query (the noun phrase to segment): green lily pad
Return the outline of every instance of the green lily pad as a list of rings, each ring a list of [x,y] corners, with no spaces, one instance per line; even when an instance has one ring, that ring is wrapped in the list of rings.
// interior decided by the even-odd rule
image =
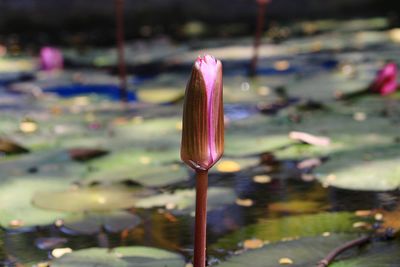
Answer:
[[[147,88],[140,90],[137,91],[138,99],[141,101],[149,103],[159,104],[174,103],[180,100],[183,100],[184,95],[184,91],[182,88],[178,88],[172,87],[173,88],[163,87],[165,88],[161,88],[151,89]]]
[[[400,249],[400,243],[393,241],[391,242],[375,242],[369,245],[367,248],[360,251],[354,255],[345,259],[335,262],[329,266],[336,267],[364,267],[387,266],[397,266],[400,261],[400,254],[398,253]]]
[[[73,162],[66,151],[47,151],[45,152],[38,152],[20,156],[12,157],[0,161],[0,169],[2,170],[0,174],[0,181],[13,177],[25,176],[38,177],[59,177],[58,179],[62,178],[66,180],[73,181],[77,179],[85,173],[86,169],[83,165]]]
[[[113,168],[114,170],[103,169],[99,171],[91,173],[81,182],[84,184],[89,184],[95,182],[100,182],[107,183],[111,182],[132,181],[137,182],[145,186],[149,186],[153,187],[169,185],[178,182],[184,181],[189,178],[189,174],[186,168],[181,164],[177,164],[155,165],[156,164],[143,165],[133,164],[129,166],[122,163],[120,167]],[[142,158],[147,160],[147,157]]]
[[[400,144],[394,144],[389,146],[381,146],[371,147],[364,149],[338,153],[332,155],[329,161],[317,168],[318,179],[326,185],[348,189],[358,190],[379,191],[394,190],[400,187],[400,156],[398,152],[400,148]]]
[[[94,248],[79,250],[65,255],[58,259],[55,259],[51,264],[52,267],[126,267],[132,266],[139,267],[145,267],[149,266],[156,267],[184,267],[185,263],[182,256],[177,254],[156,248],[135,246],[137,247],[119,247],[110,251],[102,248]]]
[[[191,212],[195,210],[195,190],[176,190],[175,192],[169,193],[165,193],[140,199],[134,205],[139,208],[165,207],[165,208],[183,212]],[[208,210],[214,210],[224,206],[225,205],[234,203],[236,198],[235,192],[231,188],[215,187],[210,187],[208,190],[208,196],[207,200]]]
[[[43,209],[68,212],[97,211],[107,211],[131,208],[139,198],[146,196],[152,193],[150,190],[142,190],[134,187],[134,189],[122,186],[102,186],[98,187],[90,187],[74,188],[64,191],[60,191],[36,192],[33,196],[32,201],[33,205]]]
[[[294,267],[307,267],[314,266],[321,260],[331,251],[337,247],[355,238],[354,235],[340,234],[336,234],[326,237],[308,237],[297,240],[281,242],[269,245],[265,245],[262,248],[253,250],[247,251],[237,256],[233,256],[218,266],[223,267],[238,267],[247,266],[251,262],[251,267],[275,267],[281,265],[280,263],[284,258],[292,264],[286,263],[287,264]]]
[[[292,200],[294,201],[279,202],[275,202],[268,205],[268,208],[269,212],[282,213],[289,213],[294,214],[309,213],[316,212],[320,210],[321,210],[321,205],[320,203],[316,201],[306,200]]]
[[[43,210],[32,205],[31,200],[33,196],[39,191],[44,190],[59,190],[66,187],[66,182],[59,179],[41,178],[16,177],[16,178],[0,184],[0,225],[6,228],[21,228],[52,224],[56,220],[65,216],[65,213],[53,211]]]
[[[353,214],[345,212],[338,213],[322,213],[311,215],[306,215],[285,217],[277,219],[262,219],[256,224],[250,225],[240,229],[218,240],[211,248],[220,248],[231,249],[236,248],[239,243],[247,239],[255,238],[271,242],[275,242],[284,239],[291,239],[301,237],[317,236],[327,232],[354,232],[353,226],[354,218]]]
[[[81,213],[66,217],[63,220],[62,227],[65,232],[69,232],[81,234],[90,234],[88,235],[99,233],[103,228],[107,231],[113,233],[117,233],[126,230],[132,229],[141,223],[141,220],[139,216],[123,211],[119,211],[115,212],[95,213]]]

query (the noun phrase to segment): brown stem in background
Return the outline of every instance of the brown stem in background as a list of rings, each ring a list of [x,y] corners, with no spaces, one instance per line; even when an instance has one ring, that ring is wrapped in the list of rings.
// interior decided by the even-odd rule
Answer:
[[[196,202],[195,225],[195,233],[194,256],[194,267],[206,267],[206,232],[207,216],[207,199],[208,177],[208,171],[196,171]]]
[[[124,0],[114,0],[115,4],[116,26],[116,35],[118,55],[118,69],[120,81],[120,97],[121,101],[126,102],[128,101],[127,94],[127,89],[126,68],[124,50]]]
[[[99,247],[104,248],[108,248],[110,247],[109,238],[107,233],[103,227],[102,227],[98,234],[97,235],[97,239]]]
[[[318,263],[317,267],[326,267],[340,254],[345,251],[354,247],[362,245],[367,243],[371,240],[370,236],[365,236],[348,242],[336,248],[332,251],[322,260]]]
[[[261,38],[264,24],[264,20],[266,8],[268,1],[264,0],[257,0],[258,8],[258,13],[256,29],[253,47],[253,56],[251,61],[249,75],[253,77],[256,73],[257,66],[259,53],[259,47],[261,42]]]

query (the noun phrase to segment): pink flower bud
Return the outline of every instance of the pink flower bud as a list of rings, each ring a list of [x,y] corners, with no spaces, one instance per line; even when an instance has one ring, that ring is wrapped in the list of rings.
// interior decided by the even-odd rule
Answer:
[[[40,61],[41,69],[46,71],[59,70],[63,68],[63,57],[62,53],[59,49],[51,47],[43,47],[40,52]]]
[[[193,67],[190,79],[187,85],[186,90],[183,114],[183,124],[181,148],[181,157],[184,162],[194,169],[199,170],[207,170],[213,166],[222,156],[224,147],[224,125],[223,102],[222,65],[220,61],[211,56],[207,55],[197,59]]]
[[[397,83],[397,67],[395,63],[388,63],[378,72],[376,77],[370,88],[371,88],[372,92],[378,93],[382,95],[386,95],[392,93],[396,91],[398,86]]]

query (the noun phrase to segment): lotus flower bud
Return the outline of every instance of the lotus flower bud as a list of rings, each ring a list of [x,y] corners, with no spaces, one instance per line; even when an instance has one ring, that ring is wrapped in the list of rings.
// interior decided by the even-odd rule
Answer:
[[[371,88],[372,92],[378,93],[382,95],[386,95],[395,92],[397,88],[397,67],[395,63],[388,63],[378,72],[376,77],[370,88]]]
[[[61,70],[63,67],[63,57],[62,53],[59,49],[51,47],[43,47],[40,52],[40,61],[41,69],[46,71]]]
[[[222,65],[220,61],[208,55],[198,58],[194,64],[189,82],[187,83],[183,112],[183,125],[181,147],[181,157],[183,161],[195,170],[207,170],[213,166],[222,156],[224,147],[224,125],[223,102]]]

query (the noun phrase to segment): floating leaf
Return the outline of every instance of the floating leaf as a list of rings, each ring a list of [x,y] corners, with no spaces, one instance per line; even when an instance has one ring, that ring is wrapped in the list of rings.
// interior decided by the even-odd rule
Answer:
[[[137,199],[145,196],[151,193],[149,190],[134,189],[121,186],[102,186],[98,187],[92,187],[72,188],[66,191],[40,192],[35,193],[32,199],[32,203],[36,206],[41,208],[50,210],[71,212],[92,211],[107,211],[130,208],[134,206]]]
[[[177,190],[172,193],[165,193],[154,196],[149,197],[140,199],[136,202],[135,206],[140,208],[163,207],[171,209],[189,212],[194,211],[195,207],[195,190]],[[208,190],[208,210],[218,209],[225,205],[234,203],[236,198],[235,194],[233,190],[229,188],[217,187],[210,187]]]
[[[331,267],[363,267],[392,266],[397,266],[400,261],[400,244],[397,239],[397,241],[387,242],[374,242],[365,248],[367,249],[359,250],[352,255],[342,260],[338,260],[329,265]]]
[[[319,174],[318,179],[326,185],[347,189],[359,190],[380,191],[393,190],[400,187],[400,157],[398,153],[400,146],[399,144],[392,144],[394,145],[372,147],[365,149],[339,153],[332,155],[330,160],[326,163],[322,165],[316,170]]]
[[[145,102],[157,104],[168,104],[175,103],[181,100],[183,100],[184,95],[184,91],[183,90],[179,90],[176,88],[165,88],[155,89],[145,88],[145,89],[137,91],[137,95],[139,100]]]
[[[213,248],[221,248],[232,249],[236,247],[242,240],[254,238],[274,242],[284,239],[291,239],[299,237],[315,236],[323,234],[325,232],[354,232],[353,225],[353,214],[345,212],[339,213],[323,213],[312,215],[291,216],[278,219],[262,219],[256,224],[247,226],[238,230],[233,233],[221,238],[216,244],[212,245]]]
[[[55,259],[51,264],[52,267],[110,267],[127,267],[131,266],[140,267],[184,267],[185,263],[182,256],[171,252],[155,248],[135,246],[133,247],[118,247],[110,251],[108,249],[96,248],[85,249],[72,252],[65,255],[58,259]]]
[[[39,191],[44,190],[59,190],[66,187],[66,182],[59,179],[40,178],[29,178],[19,177],[0,184],[0,224],[6,228],[20,228],[31,227],[39,225],[43,225],[52,224],[55,220],[63,217],[66,213],[44,210],[40,209],[32,205],[31,202],[32,197]]]
[[[124,230],[128,230],[132,229],[141,223],[141,219],[137,215],[122,211],[116,211],[118,212],[100,213],[82,213],[63,218],[61,227],[65,231],[69,233],[82,234],[95,234],[100,232],[103,228],[109,232],[114,233],[120,232]]]
[[[313,201],[308,201],[296,200],[298,201],[278,202],[272,203],[268,205],[268,210],[272,212],[285,213],[289,213],[293,214],[300,213],[309,213],[318,211],[321,209],[320,204],[320,203]]]
[[[307,267],[314,266],[328,254],[332,250],[355,237],[352,235],[338,234],[327,237],[307,237],[297,240],[281,242],[266,245],[262,248],[248,251],[242,253],[237,256],[233,256],[218,266],[223,267],[236,267],[247,266],[251,262],[251,267],[276,267],[280,265],[288,265],[298,267]],[[369,265],[372,266],[383,266],[381,265]]]

